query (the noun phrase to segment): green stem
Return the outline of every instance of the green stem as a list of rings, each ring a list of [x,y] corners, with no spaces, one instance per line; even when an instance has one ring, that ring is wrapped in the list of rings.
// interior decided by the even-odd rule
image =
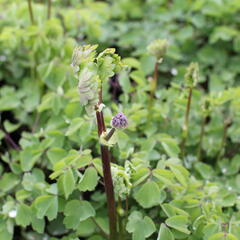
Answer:
[[[150,111],[152,108],[153,102],[155,93],[157,88],[158,74],[158,64],[160,63],[156,62],[155,65],[154,70],[154,74],[151,82],[150,83],[150,91],[149,104],[148,109],[149,107],[149,113],[152,111]]]
[[[33,25],[35,23],[33,13],[32,7],[32,3],[31,0],[28,0],[28,8],[31,22]]]
[[[48,9],[47,18],[50,19],[51,17],[51,0],[48,0]]]
[[[189,116],[191,104],[192,96],[192,90],[193,90],[191,86],[189,89],[189,91],[187,103],[185,115],[185,117],[183,129],[183,137],[181,145],[182,155],[183,158],[185,155],[185,144],[188,137],[189,121]]]
[[[200,140],[199,140],[198,155],[197,153],[198,159],[198,161],[201,161],[202,153],[202,143],[205,132],[206,117],[203,117],[201,124]]]
[[[222,157],[224,153],[226,142],[227,136],[228,127],[230,126],[231,122],[232,121],[228,119],[224,121],[224,126],[222,139],[219,152],[217,159],[218,162]]]
[[[119,233],[119,239],[121,240],[125,240],[124,235],[123,220],[122,216],[118,215],[118,219]],[[122,203],[120,198],[118,198],[118,209],[121,210],[122,210]]]
[[[153,80],[152,78],[151,86],[151,90],[150,97],[151,95],[151,100],[152,102],[157,88],[158,76],[158,64],[159,66],[158,60],[155,64],[154,71]]]

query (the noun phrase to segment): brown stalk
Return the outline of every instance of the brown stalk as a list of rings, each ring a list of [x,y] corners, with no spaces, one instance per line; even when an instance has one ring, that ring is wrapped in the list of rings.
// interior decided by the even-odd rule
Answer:
[[[100,146],[101,152],[102,163],[103,169],[103,174],[105,190],[107,199],[107,203],[109,219],[110,239],[111,240],[116,240],[118,239],[117,226],[117,218],[115,202],[113,184],[111,172],[111,167],[109,150],[107,146],[102,145]],[[96,105],[96,116],[98,128],[98,133],[99,137],[100,137],[102,133],[106,131],[105,123],[104,121],[103,112],[99,111],[99,107],[102,102],[102,87],[100,87],[98,92],[99,96],[99,102],[97,107]]]

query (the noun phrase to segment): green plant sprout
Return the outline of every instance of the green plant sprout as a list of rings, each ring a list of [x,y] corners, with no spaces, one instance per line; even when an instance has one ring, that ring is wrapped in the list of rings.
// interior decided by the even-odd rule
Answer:
[[[182,139],[181,146],[182,153],[183,159],[185,156],[185,144],[188,137],[189,127],[189,117],[191,105],[193,88],[195,87],[199,80],[199,68],[197,63],[191,63],[187,69],[186,73],[184,77],[185,83],[185,85],[189,92],[188,91],[187,104],[185,114],[184,122],[183,127]]]

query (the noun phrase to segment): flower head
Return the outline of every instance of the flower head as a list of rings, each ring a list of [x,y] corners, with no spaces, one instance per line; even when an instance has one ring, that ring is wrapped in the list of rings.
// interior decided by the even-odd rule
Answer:
[[[199,68],[198,63],[193,62],[188,66],[185,76],[185,82],[186,86],[191,87],[193,87],[198,83],[199,79]]]
[[[111,121],[111,123],[112,127],[120,129],[123,129],[127,127],[128,125],[128,121],[127,117],[122,113],[120,112],[114,116]]]
[[[167,41],[167,40],[158,39],[151,42],[147,48],[148,51],[151,55],[156,56],[156,57],[159,61],[166,53],[167,49],[169,45]]]

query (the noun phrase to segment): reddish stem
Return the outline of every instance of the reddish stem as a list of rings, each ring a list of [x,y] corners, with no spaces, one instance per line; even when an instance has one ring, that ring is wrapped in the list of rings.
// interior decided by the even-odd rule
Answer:
[[[107,203],[109,219],[110,239],[111,240],[117,240],[117,219],[115,202],[114,195],[114,191],[112,177],[111,172],[110,157],[108,147],[106,146],[100,145],[101,150],[101,154],[103,170],[103,174],[105,190],[107,199]],[[106,131],[103,115],[102,111],[96,111],[96,115],[98,128],[98,133],[99,137],[101,136],[102,132]],[[100,101],[98,102],[101,102],[101,98]]]

